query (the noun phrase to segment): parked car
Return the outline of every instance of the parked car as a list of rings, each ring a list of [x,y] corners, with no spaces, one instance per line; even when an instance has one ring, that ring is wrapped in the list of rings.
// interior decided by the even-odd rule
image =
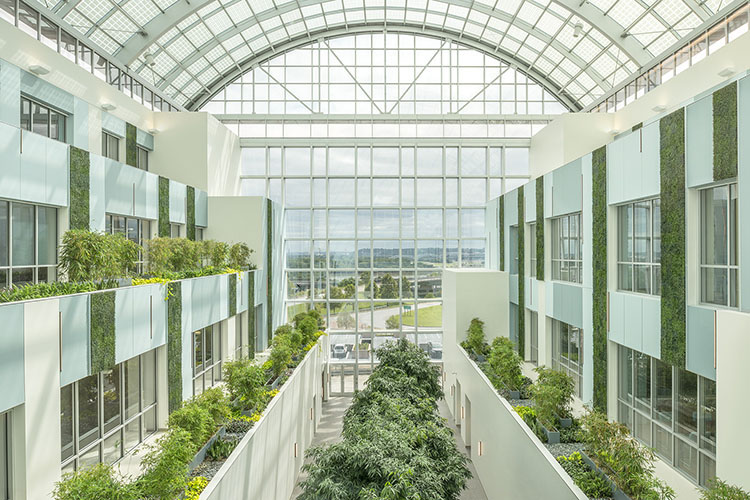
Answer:
[[[332,357],[336,359],[342,359],[346,358],[347,354],[347,350],[343,344],[336,344],[332,346]]]
[[[443,352],[443,348],[441,343],[434,342],[430,342],[430,347],[429,354],[431,359],[442,359]]]

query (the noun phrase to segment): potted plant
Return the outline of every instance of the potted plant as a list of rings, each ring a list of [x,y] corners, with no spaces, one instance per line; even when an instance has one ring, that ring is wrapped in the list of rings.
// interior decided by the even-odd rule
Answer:
[[[473,318],[467,331],[467,339],[460,344],[466,350],[469,355],[474,357],[477,362],[481,363],[486,361],[486,357],[489,353],[489,347],[485,341],[484,322],[478,318]]]
[[[521,366],[522,360],[515,350],[513,343],[508,337],[498,337],[493,340],[488,359],[488,364],[496,382],[504,389],[510,399],[521,400],[521,390],[524,386],[524,381],[525,377],[522,375]]]
[[[547,434],[549,443],[559,443],[560,434],[556,427],[560,416],[570,418],[570,408],[574,387],[572,378],[566,374],[546,367],[539,367],[534,370],[540,375],[532,388],[532,394],[538,419],[543,426]]]

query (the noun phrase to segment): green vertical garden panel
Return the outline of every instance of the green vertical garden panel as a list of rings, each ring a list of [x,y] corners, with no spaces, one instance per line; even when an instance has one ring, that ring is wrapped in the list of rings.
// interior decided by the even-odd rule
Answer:
[[[521,187],[517,190],[518,194],[518,351],[521,357],[525,360],[525,274],[524,270],[525,266],[524,240],[525,212],[525,206],[524,189]]]
[[[106,291],[92,294],[90,302],[90,316],[91,320],[90,333],[91,374],[95,374],[113,367],[115,363],[115,291]]]
[[[713,93],[713,130],[714,154],[713,169],[714,181],[718,181],[737,177],[738,167],[738,121],[737,106],[738,102],[736,81],[718,90]]]
[[[180,407],[182,400],[182,291],[181,282],[177,281],[168,283],[168,295],[167,318],[168,323],[167,336],[168,403],[168,408],[170,413]]]
[[[273,253],[273,202],[268,198],[266,206],[267,218],[266,222],[267,226],[266,265],[266,278],[267,282],[266,297],[267,319],[267,345],[270,346],[273,333],[273,275],[272,271]]]
[[[248,350],[248,356],[251,360],[255,357],[256,335],[255,300],[255,271],[251,271],[247,274],[248,284],[248,299],[247,297],[248,305],[248,337],[249,341]]]
[[[170,237],[169,202],[169,179],[161,176],[159,178],[158,205],[158,237]]]
[[[228,284],[228,314],[230,317],[236,315],[237,309],[237,281],[238,275],[235,273],[230,273],[227,280]]]
[[[670,364],[681,367],[685,367],[686,329],[686,298],[685,294],[686,280],[686,249],[685,180],[685,112],[683,107],[661,119],[660,124],[661,230],[662,239],[661,244],[662,255],[661,266],[662,287],[661,302],[661,360]]]
[[[195,188],[191,186],[187,186],[187,192],[186,197],[187,201],[186,228],[186,235],[189,240],[195,241],[196,225],[195,194]]]
[[[530,243],[536,245],[536,279],[544,282],[544,266],[545,262],[544,253],[544,177],[541,176],[536,179],[536,241]]]
[[[592,304],[593,326],[593,404],[596,409],[606,412],[607,404],[607,257],[607,158],[606,147],[601,147],[593,152],[592,169],[592,222],[593,234],[592,238],[593,284],[593,300]]]
[[[70,229],[79,229],[88,230],[90,227],[90,157],[89,152],[72,146],[70,148],[70,167],[69,171],[70,179],[70,206],[69,219]]]
[[[126,148],[126,164],[135,167],[137,166],[137,128],[133,125],[129,123],[126,123],[126,134],[125,138],[126,142],[125,144]]]
[[[499,267],[500,271],[505,271],[505,252],[504,229],[505,225],[504,220],[504,195],[501,195],[499,201],[499,244]]]

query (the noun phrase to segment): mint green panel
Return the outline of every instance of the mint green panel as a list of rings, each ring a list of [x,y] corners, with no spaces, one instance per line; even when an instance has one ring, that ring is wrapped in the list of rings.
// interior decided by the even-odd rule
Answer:
[[[623,316],[627,320],[622,324],[623,332],[623,345],[638,351],[642,351],[643,324],[642,311],[642,300],[638,295],[632,294],[623,294]]]
[[[134,210],[134,215],[141,218],[147,218],[148,210],[148,199],[147,172],[133,167],[128,167],[132,169],[131,172],[135,186],[135,194],[134,199],[135,203]]]
[[[92,154],[90,156],[90,190],[89,197],[90,223],[90,229],[93,231],[104,231],[106,226],[105,216],[106,214],[106,190],[105,167],[105,161],[103,157]]]
[[[581,158],[559,168],[552,172],[553,176],[552,199],[552,217],[581,211],[582,201],[582,191]]]
[[[36,100],[65,112],[70,115],[74,113],[74,107],[73,96],[67,92],[43,80],[32,74],[25,71],[21,71],[20,91]]]
[[[248,307],[248,303],[249,281],[252,276],[247,272],[243,272],[238,275],[237,289],[236,293],[237,303],[237,313],[240,313],[246,311]]]
[[[132,288],[125,288],[116,290],[115,295],[115,360],[117,364],[133,357],[134,347],[133,333],[134,307]]]
[[[203,227],[207,227],[208,223],[208,196],[206,191],[196,189],[195,202],[195,222],[196,226]]]
[[[136,144],[150,151],[153,151],[154,147],[154,137],[150,134],[139,129],[136,129]]]
[[[23,148],[21,156],[21,167],[20,200],[25,201],[39,203],[44,203],[46,199],[46,147],[49,139],[38,134],[22,130]]]
[[[536,182],[528,182],[523,186],[524,190],[524,205],[525,203],[524,212],[525,222],[532,223],[536,221]]]
[[[745,197],[750,191],[750,77],[746,77],[738,81],[738,180],[739,190]],[[740,304],[741,310],[746,312],[750,311],[750,265],[741,265],[740,270]],[[740,234],[741,241],[740,248],[740,262],[746,263],[750,262],[750,231],[742,230]],[[750,221],[750,203],[740,201],[739,208],[740,212],[739,221]]]
[[[582,318],[582,299],[583,287],[576,285],[570,285],[559,282],[552,282],[551,285],[553,296],[553,310],[551,315],[548,311],[548,315],[558,320],[583,329]]]
[[[170,222],[174,223],[185,224],[186,222],[186,209],[187,185],[170,180],[169,183],[169,198],[170,218]]]
[[[714,365],[715,345],[715,333],[714,329],[715,313],[713,309],[691,306],[687,306],[687,327],[686,366],[687,370],[716,381],[716,370]]]
[[[507,193],[504,198],[505,201],[504,214],[505,223],[506,227],[512,226],[518,224],[518,190],[519,188]],[[510,231],[506,231],[505,234],[508,235]]]
[[[1,123],[0,124],[0,166],[0,198],[19,199],[21,190],[20,147],[20,129]],[[0,95],[4,96],[4,90]]]
[[[151,285],[150,292],[152,303],[152,335],[149,350],[166,344],[167,334],[167,309],[168,303],[166,299],[167,288],[166,285]]]
[[[20,79],[21,69],[0,59],[0,121],[16,127],[20,127]]]
[[[609,204],[618,204],[626,200],[623,193],[623,180],[625,173],[623,155],[623,143],[617,139],[606,146],[607,156],[607,199]]]
[[[60,376],[60,383],[61,387],[83,378],[89,374],[90,354],[90,319],[89,294],[81,294],[72,296],[60,297],[59,302],[62,324],[62,370]]]
[[[625,309],[624,300],[624,294],[617,292],[610,292],[609,301],[609,324],[608,339],[621,345],[625,345],[625,318],[624,313]]]
[[[46,149],[46,167],[45,171],[46,187],[45,203],[51,205],[64,207],[69,205],[68,199],[69,189],[69,175],[68,171],[69,159],[69,145],[53,140],[47,140]]]
[[[661,301],[659,297],[653,296],[646,296],[642,298],[642,352],[658,359],[661,359]]]
[[[551,317],[555,317],[554,304],[554,285],[550,281],[545,287],[545,312],[547,316]]]
[[[159,178],[157,174],[146,173],[145,182],[146,212],[145,218],[154,220],[158,220],[158,196]]]
[[[218,322],[227,318],[228,310],[228,288],[226,280],[227,275],[220,275],[192,279],[192,329],[195,330]]]
[[[88,115],[89,109],[89,104],[85,101],[74,96],[74,111],[72,127],[72,137],[69,136],[73,145],[81,149],[89,150],[89,119]]]
[[[525,298],[524,304],[526,308],[532,311],[538,311],[538,281],[534,278],[528,277],[524,279],[526,279],[526,283],[524,288]]]
[[[549,173],[544,175],[544,218],[548,218],[552,217],[552,196],[553,174]]]
[[[686,141],[685,162],[687,187],[692,188],[713,182],[713,96],[709,95],[686,107],[685,127],[686,131]]]
[[[144,285],[130,288],[133,299],[133,326],[132,330],[133,340],[133,348],[132,357],[146,352],[150,350],[153,332],[151,328],[152,300],[152,288],[158,288],[158,285]]]
[[[641,128],[641,143],[642,152],[641,154],[640,197],[654,197],[660,195],[660,133],[659,122],[656,121]]]
[[[104,159],[105,169],[105,209],[107,213],[112,213],[122,215],[133,215],[133,188],[134,182],[133,169],[123,164],[107,158]]]
[[[511,303],[518,304],[518,274],[513,274],[509,276],[509,299]]]
[[[3,388],[0,392],[0,412],[7,410],[24,403],[24,304],[6,304],[0,306],[0,323],[3,327],[0,337],[0,380],[2,380]]]
[[[124,138],[126,134],[126,122],[112,115],[107,112],[102,112],[102,129],[106,131],[119,137]]]
[[[254,279],[254,302],[254,306],[260,305],[265,303],[266,291],[266,284],[265,269],[259,269],[251,272],[251,279]]]
[[[196,325],[193,319],[196,312],[193,308],[193,298],[194,286],[197,279],[182,280],[181,288],[182,300],[182,337],[181,341],[182,349],[182,356],[181,360],[182,370],[182,386],[183,400],[190,398],[193,394],[193,383],[192,379],[193,373],[192,347],[193,343],[192,336],[192,332],[202,327]]]

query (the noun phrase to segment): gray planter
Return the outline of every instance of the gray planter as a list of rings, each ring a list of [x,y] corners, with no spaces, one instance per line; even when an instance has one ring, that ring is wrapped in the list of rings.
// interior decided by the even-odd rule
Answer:
[[[514,390],[509,390],[509,398],[515,400],[519,400],[521,399],[520,395],[520,391]]]
[[[629,496],[622,491],[609,477],[606,473],[599,468],[596,464],[585,452],[581,451],[581,455],[584,462],[593,470],[602,475],[612,488],[612,495],[615,500],[633,500]]]
[[[537,419],[543,430],[547,438],[547,444],[560,444],[560,435],[559,431],[553,428],[552,430],[548,429],[541,421]]]
[[[117,281],[118,287],[127,287],[132,286],[132,278],[120,278],[113,281]]]
[[[562,418],[558,416],[557,419],[558,417],[559,424],[561,428],[568,428],[572,426],[572,418]]]
[[[193,459],[189,465],[189,471],[191,472],[202,463],[203,463],[206,457],[207,452],[213,444],[217,439],[224,436],[226,432],[225,427],[222,426],[208,441],[198,452]]]
[[[481,363],[486,361],[486,357],[484,355],[478,354],[475,353],[476,359],[478,363]]]

